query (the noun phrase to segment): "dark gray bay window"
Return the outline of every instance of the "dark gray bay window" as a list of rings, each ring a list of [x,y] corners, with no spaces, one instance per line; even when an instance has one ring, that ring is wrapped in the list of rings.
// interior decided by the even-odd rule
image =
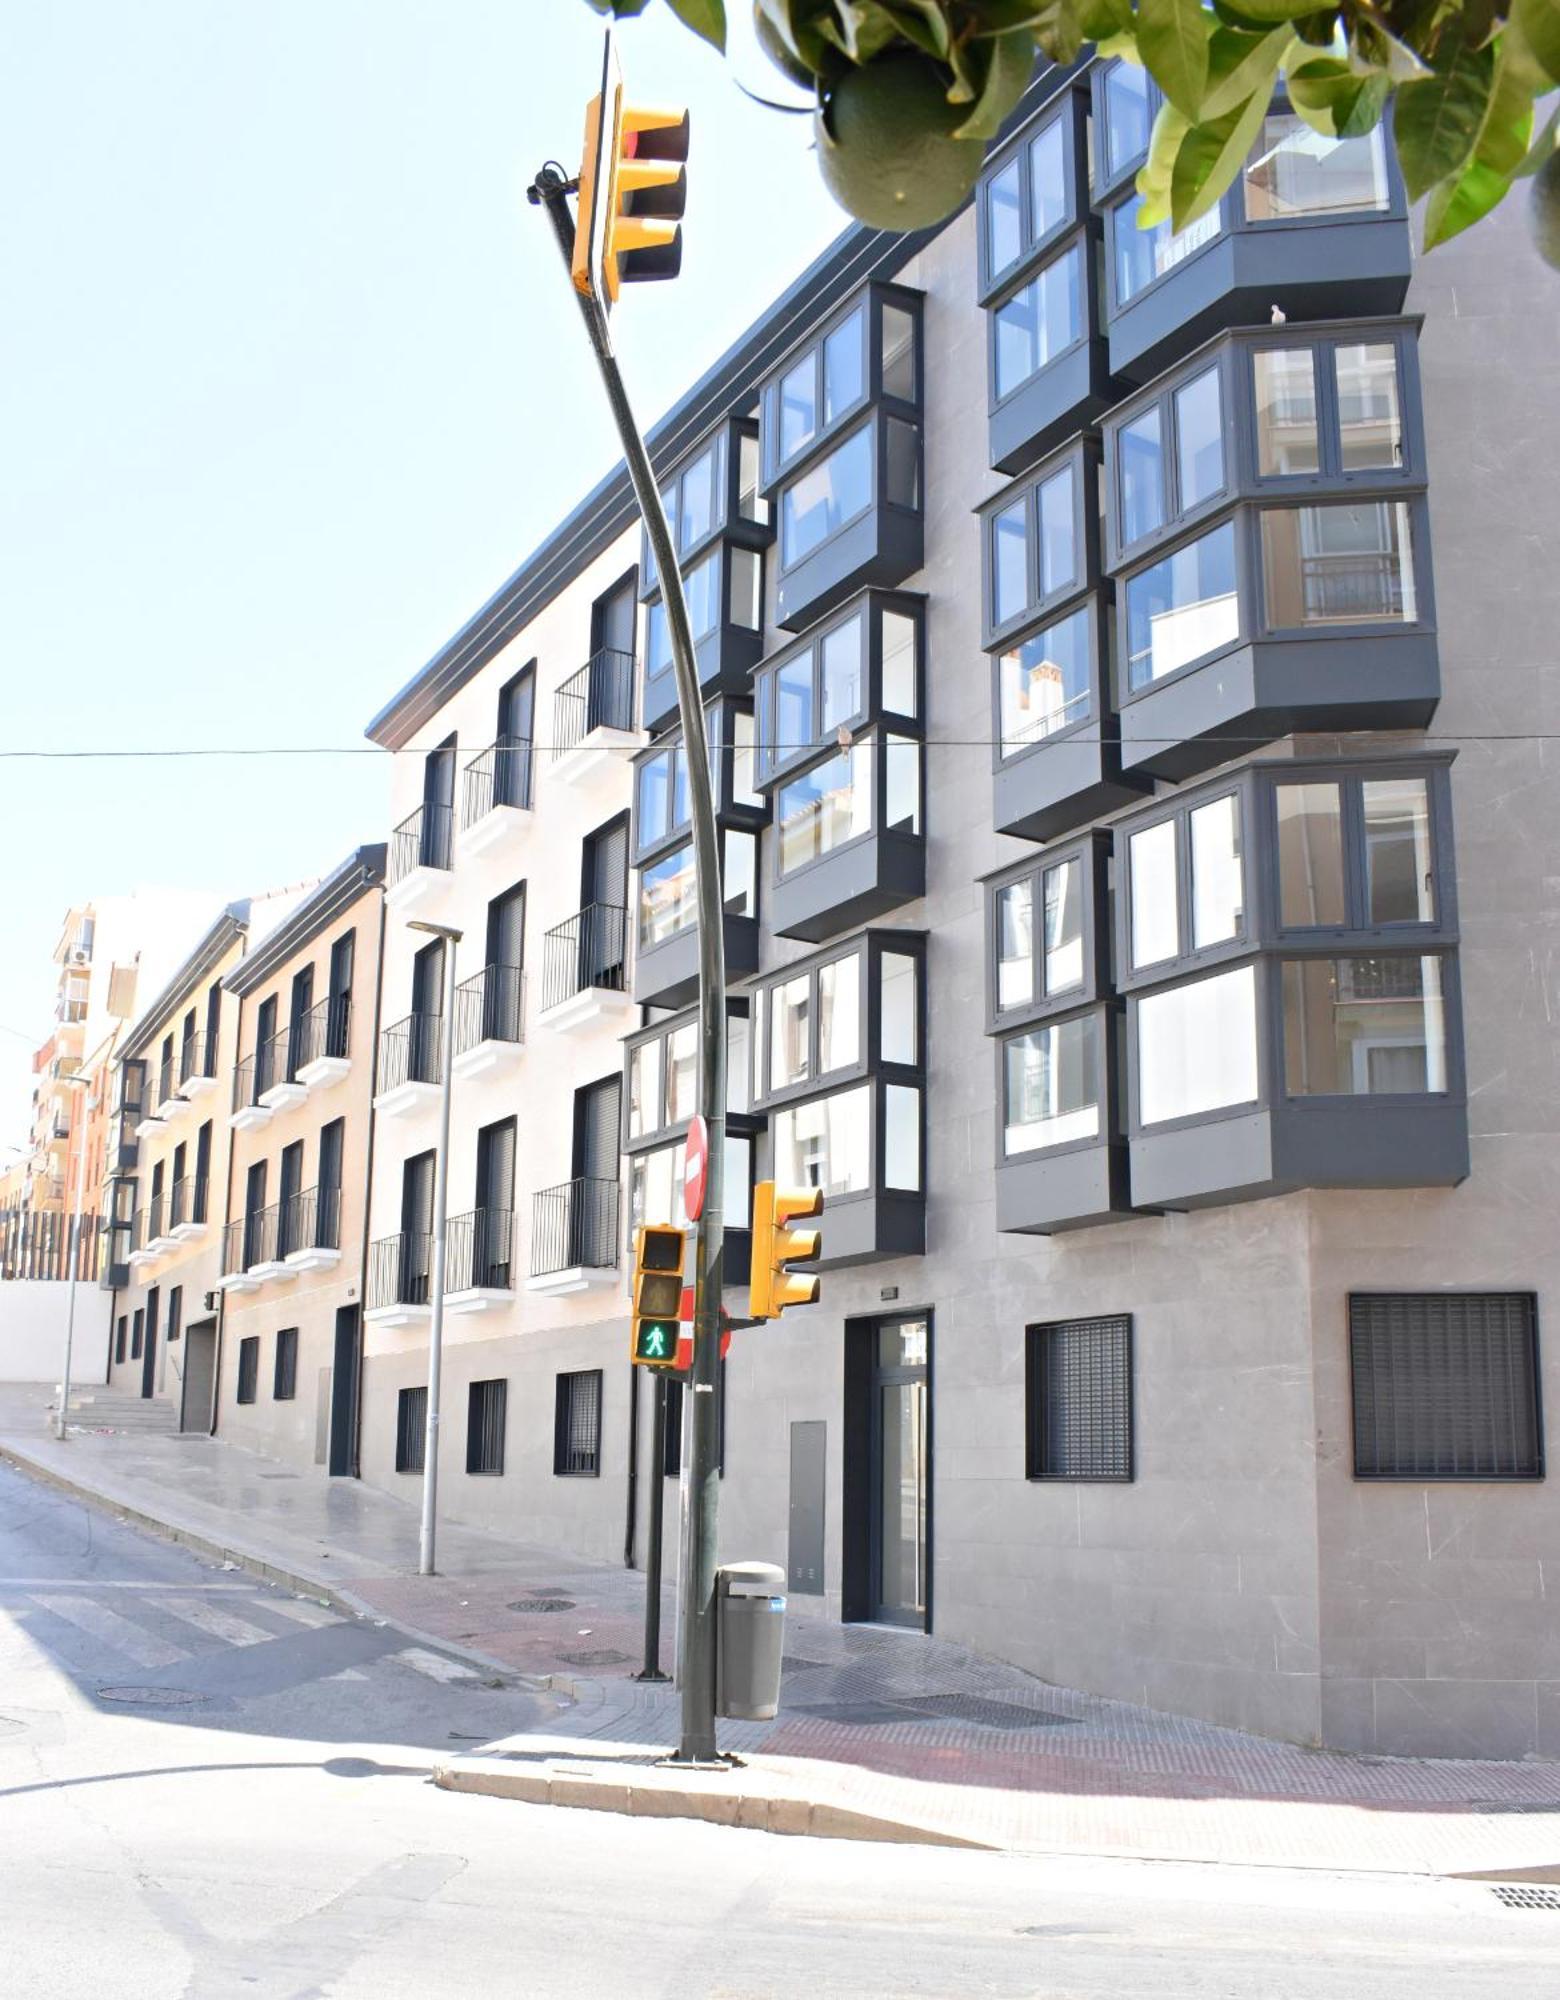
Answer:
[[[778,1183],[822,1187],[826,1198],[822,1263],[828,1267],[924,1252],[925,1112],[924,933],[874,929],[765,978],[753,991],[753,1110],[769,1114],[770,1174]]]
[[[1111,371],[1132,381],[1144,382],[1222,327],[1269,320],[1275,305],[1291,322],[1343,313],[1388,314],[1401,311],[1411,270],[1405,193],[1384,131],[1334,141],[1318,133],[1276,95],[1235,185],[1207,215],[1174,234],[1167,221],[1145,230],[1138,226],[1143,201],[1133,183],[1161,97],[1144,72],[1123,61],[1095,70],[1095,204],[1105,212],[1105,318]]]
[[[1300,730],[1423,727],[1439,699],[1415,322],[1378,320],[1227,334],[1115,411],[1104,427],[1105,569],[1115,577],[1121,761],[1127,770],[1183,779],[1255,742]]]
[[[1128,995],[1130,1186],[1135,1206],[1191,1207],[1309,1187],[1451,1186],[1468,1174],[1448,757],[1260,764],[1123,821],[1116,830],[1118,987]]]
[[[1100,577],[1099,457],[1095,445],[1081,439],[997,495],[980,509],[983,558],[983,642],[991,658],[994,738],[995,823],[999,831],[1046,840],[1139,798],[1150,786],[1145,775],[1123,777],[1109,671],[1109,614]]]
[[[924,891],[924,599],[872,590],[860,593],[846,608],[765,663],[754,679],[758,717],[757,784],[769,795],[772,812],[771,926],[780,935],[818,941],[920,896]]]
[[[920,567],[923,558],[921,293],[874,281],[782,363],[760,388],[762,483],[778,514],[777,622],[786,630],[799,630],[865,584],[894,587]]]
[[[692,1009],[626,1038],[623,1147],[628,1163],[630,1232],[644,1222],[688,1226],[683,1201],[685,1143],[689,1124],[698,1107],[698,1017]],[[724,1202],[728,1283],[748,1268],[755,1139],[764,1129],[764,1118],[752,1114],[749,1000],[732,996],[727,1003],[727,1109]]]

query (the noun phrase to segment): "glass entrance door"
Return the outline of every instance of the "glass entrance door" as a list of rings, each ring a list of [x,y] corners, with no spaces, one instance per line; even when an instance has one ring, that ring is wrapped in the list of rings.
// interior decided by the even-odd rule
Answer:
[[[927,1621],[929,1559],[930,1473],[928,1414],[928,1322],[924,1317],[880,1323],[875,1332],[873,1395],[873,1588],[876,1620],[924,1629]]]

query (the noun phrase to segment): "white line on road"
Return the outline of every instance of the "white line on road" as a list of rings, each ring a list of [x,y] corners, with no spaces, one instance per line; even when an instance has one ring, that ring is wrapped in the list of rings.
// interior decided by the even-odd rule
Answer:
[[[188,1651],[169,1644],[117,1613],[90,1600],[51,1594],[36,1594],[35,1600],[41,1607],[101,1641],[142,1667],[157,1670],[189,1659]]]
[[[421,1648],[406,1648],[394,1656],[428,1677],[445,1684],[479,1679],[478,1674],[469,1666]]]
[[[255,1604],[304,1625],[317,1628],[344,1621],[330,1607],[313,1601],[267,1596],[252,1599]]]
[[[198,1599],[170,1595],[148,1600],[159,1609],[232,1646],[243,1647],[267,1642],[280,1636],[265,1628]]]

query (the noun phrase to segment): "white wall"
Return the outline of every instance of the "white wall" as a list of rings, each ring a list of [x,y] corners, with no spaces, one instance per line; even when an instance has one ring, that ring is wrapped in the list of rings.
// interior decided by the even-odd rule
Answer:
[[[63,1360],[69,1286],[66,1281],[11,1281],[0,1284],[0,1382],[59,1382]],[[107,1298],[95,1283],[77,1285],[71,1378],[80,1385],[104,1381],[107,1350]]]

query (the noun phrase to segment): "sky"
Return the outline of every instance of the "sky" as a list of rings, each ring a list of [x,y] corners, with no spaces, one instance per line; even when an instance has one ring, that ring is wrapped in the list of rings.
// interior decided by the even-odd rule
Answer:
[[[277,0],[217,7],[207,0],[83,0],[10,12],[0,91],[0,752],[365,746],[362,729],[619,456],[551,229],[522,191],[546,158],[577,165],[584,106],[600,71],[601,21],[582,0]],[[51,1026],[54,940],[69,905],[145,886],[207,890],[223,900],[320,876],[357,844],[387,835],[388,759],[372,756],[0,761],[0,1146],[25,1137],[32,1051]],[[744,7],[736,5],[729,65],[655,1],[618,36],[633,95],[690,107],[692,131],[683,274],[677,283],[630,288],[613,324],[642,425],[648,425],[847,224],[818,184],[808,118],[761,109],[736,87],[795,98],[752,45]]]

